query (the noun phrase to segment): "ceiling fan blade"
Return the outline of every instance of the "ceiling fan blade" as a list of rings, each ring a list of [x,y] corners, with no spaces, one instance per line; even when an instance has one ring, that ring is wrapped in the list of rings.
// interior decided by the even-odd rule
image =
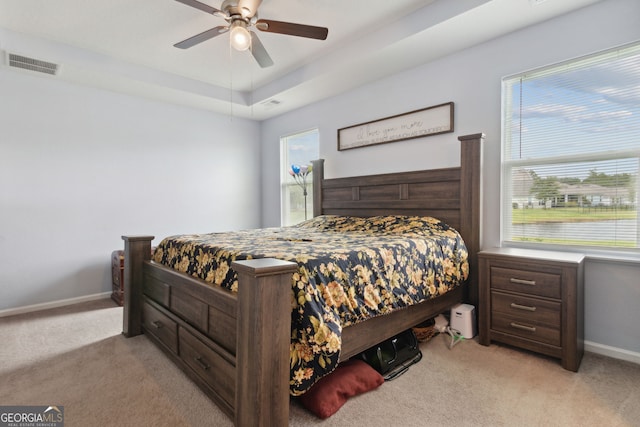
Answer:
[[[262,31],[310,38],[324,40],[327,38],[328,32],[328,28],[313,26],[292,23],[270,20],[260,19],[256,22],[255,27]]]
[[[226,19],[228,14],[220,10],[200,2],[196,0],[175,0],[184,4],[195,8],[210,14],[219,16]]]
[[[174,47],[186,49],[215,37],[228,31],[228,27],[224,26],[219,26],[203,32],[180,42],[175,44]]]
[[[251,52],[253,56],[260,66],[262,68],[270,67],[274,64],[272,60],[261,42],[255,33],[251,30]]]

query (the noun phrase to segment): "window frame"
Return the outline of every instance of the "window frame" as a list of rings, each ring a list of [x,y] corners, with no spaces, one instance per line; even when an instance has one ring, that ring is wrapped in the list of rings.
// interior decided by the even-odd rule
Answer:
[[[300,188],[288,172],[291,165],[291,161],[288,155],[289,146],[288,144],[291,139],[298,137],[303,137],[307,135],[316,134],[318,154],[319,156],[320,142],[320,132],[318,127],[314,127],[309,129],[288,134],[280,137],[280,205],[281,209],[280,222],[281,226],[286,226],[288,222],[291,211],[290,200],[291,200],[290,193],[292,189]],[[313,215],[313,177],[311,173],[307,177],[307,209],[309,214],[307,218],[310,219]],[[315,159],[309,159],[309,164]],[[289,225],[295,224],[292,221]]]
[[[500,176],[501,181],[500,190],[500,241],[502,246],[517,247],[547,250],[561,250],[585,253],[591,256],[625,261],[631,259],[637,262],[637,257],[640,252],[640,217],[638,196],[640,196],[640,144],[637,148],[589,153],[584,152],[543,157],[512,159],[510,155],[514,146],[513,139],[521,135],[522,129],[517,132],[512,132],[514,121],[512,113],[513,89],[518,86],[513,81],[518,78],[530,78],[531,74],[538,77],[561,72],[565,68],[592,58],[605,58],[612,55],[616,51],[632,49],[635,55],[640,54],[640,43],[636,42],[630,44],[609,49],[593,54],[507,76],[502,79],[501,104],[501,145]],[[512,221],[513,215],[514,187],[512,177],[512,170],[528,166],[539,165],[577,164],[604,161],[618,160],[631,159],[638,162],[635,177],[635,198],[636,226],[635,247],[628,248],[616,246],[605,246],[542,242],[519,241],[512,238],[513,234]],[[517,119],[522,122],[522,116]]]

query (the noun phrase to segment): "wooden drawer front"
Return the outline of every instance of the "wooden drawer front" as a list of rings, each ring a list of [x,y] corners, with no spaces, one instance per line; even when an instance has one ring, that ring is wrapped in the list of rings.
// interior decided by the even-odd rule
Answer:
[[[517,292],[554,298],[561,298],[561,276],[558,274],[552,274],[540,272],[512,269],[497,267],[491,267],[491,287],[495,289],[502,289]]]
[[[152,334],[157,338],[168,348],[175,353],[178,354],[178,341],[177,324],[161,312],[147,302],[143,302],[143,326],[146,332]]]
[[[518,318],[528,322],[538,322],[552,327],[559,328],[561,323],[561,302],[548,301],[536,298],[531,298],[518,295],[508,294],[497,292],[491,292],[491,305],[493,311],[507,314]]]
[[[236,355],[236,319],[216,310],[212,307],[209,308],[209,326],[208,335],[232,355]]]
[[[219,391],[221,397],[232,407],[235,405],[234,399],[235,391],[235,367],[202,342],[183,328],[179,328],[180,352],[181,359],[199,376],[208,384],[216,384],[213,388]]]
[[[208,320],[208,305],[202,301],[196,298],[176,287],[172,287],[170,299],[170,304],[171,310],[188,322],[205,333],[207,332]]]
[[[513,335],[556,346],[561,346],[560,329],[545,325],[532,321],[526,321],[518,317],[496,312],[492,312],[491,329]]]
[[[147,275],[144,282],[144,294],[150,298],[166,307],[169,307],[170,295],[170,286],[167,284],[162,282],[157,279]]]

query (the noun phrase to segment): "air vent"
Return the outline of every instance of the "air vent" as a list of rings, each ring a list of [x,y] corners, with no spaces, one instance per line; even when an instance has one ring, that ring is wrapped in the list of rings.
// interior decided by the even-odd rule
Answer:
[[[56,75],[59,69],[59,65],[54,63],[27,57],[11,53],[8,53],[8,63],[10,67],[19,68],[41,73],[52,75]]]
[[[281,104],[281,101],[275,99],[271,99],[261,103],[261,105],[265,107],[266,108],[272,108],[277,106]]]

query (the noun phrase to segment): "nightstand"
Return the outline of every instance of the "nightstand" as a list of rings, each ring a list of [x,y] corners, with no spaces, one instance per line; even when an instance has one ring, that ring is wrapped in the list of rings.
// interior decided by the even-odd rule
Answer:
[[[118,305],[123,306],[124,302],[124,282],[123,278],[124,270],[124,250],[114,250],[111,255],[112,281],[112,290],[111,299],[115,301]]]
[[[584,349],[584,254],[511,248],[498,248],[479,252],[479,343],[488,346],[493,340],[561,359],[563,368],[573,371],[578,371]]]

